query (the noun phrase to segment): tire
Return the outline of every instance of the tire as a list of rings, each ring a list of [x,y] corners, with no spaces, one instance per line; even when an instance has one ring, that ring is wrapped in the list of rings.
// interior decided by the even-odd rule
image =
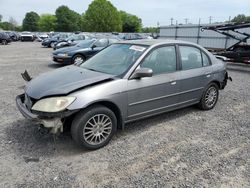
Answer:
[[[7,45],[7,42],[4,38],[2,41],[2,45]]]
[[[218,85],[214,83],[210,83],[206,88],[198,105],[198,107],[202,110],[210,110],[214,108],[218,100],[219,94],[219,90]]]
[[[86,59],[83,55],[77,54],[74,56],[73,56],[72,60],[72,64],[74,64],[78,65],[84,62],[85,62]]]
[[[50,42],[52,43],[49,43],[48,47],[51,48],[53,43],[55,42]]]
[[[107,145],[116,131],[117,129],[117,119],[114,113],[109,109],[103,106],[99,105],[96,105],[79,112],[75,117],[73,120],[71,127],[71,134],[74,141],[80,146],[87,149],[93,150],[98,149]],[[99,125],[98,123],[99,120]]]

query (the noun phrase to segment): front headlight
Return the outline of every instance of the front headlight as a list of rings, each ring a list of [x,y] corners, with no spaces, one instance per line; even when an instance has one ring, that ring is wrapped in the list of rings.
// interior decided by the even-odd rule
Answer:
[[[44,112],[59,112],[65,110],[69,105],[73,103],[76,98],[76,97],[71,96],[67,96],[65,97],[54,97],[42,99],[35,103],[33,107],[32,106],[32,110]]]
[[[69,55],[66,53],[60,53],[58,54],[57,55],[57,56],[66,57]]]

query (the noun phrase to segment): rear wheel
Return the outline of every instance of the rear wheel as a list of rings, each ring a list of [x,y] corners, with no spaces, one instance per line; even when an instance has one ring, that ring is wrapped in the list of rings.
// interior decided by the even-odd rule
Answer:
[[[72,59],[72,63],[78,65],[82,63],[86,60],[85,57],[79,54],[75,55]]]
[[[97,149],[107,145],[117,129],[117,120],[115,114],[109,109],[103,106],[99,105],[97,105],[80,112],[75,117],[72,123],[71,128],[71,133],[73,138],[77,144],[85,148],[90,149]]]
[[[217,84],[213,83],[212,83],[208,85],[204,93],[203,94],[199,104],[198,105],[200,109],[204,110],[208,110],[213,109],[217,102],[218,101],[219,91]]]

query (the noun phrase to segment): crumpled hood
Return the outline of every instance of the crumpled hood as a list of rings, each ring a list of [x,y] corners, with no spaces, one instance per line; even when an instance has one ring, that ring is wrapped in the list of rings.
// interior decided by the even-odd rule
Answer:
[[[84,69],[74,65],[69,66],[65,67],[46,73],[42,74],[39,76],[33,79],[27,84],[25,88],[25,93],[26,91],[27,95],[35,99],[39,99],[47,96],[56,95],[65,95],[71,92],[80,88],[113,78],[114,76],[115,75],[103,74],[105,73],[95,72],[90,70]]]

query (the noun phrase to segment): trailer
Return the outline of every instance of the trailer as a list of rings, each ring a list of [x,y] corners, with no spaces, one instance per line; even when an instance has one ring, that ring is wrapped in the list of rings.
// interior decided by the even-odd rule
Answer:
[[[202,27],[200,31],[204,32],[207,30],[213,31],[232,39],[234,39],[236,42],[225,49],[224,50],[220,50],[208,49],[211,51],[219,58],[229,61],[236,62],[250,63],[250,44],[248,44],[248,40],[250,39],[250,33],[246,32],[245,28],[250,28],[250,23],[243,23],[239,24],[227,24],[212,26],[206,27]]]
[[[213,53],[219,58],[224,60],[231,61],[239,62],[250,63],[250,47],[249,49],[250,43],[250,23],[232,24],[234,23],[227,24],[223,24],[190,24],[180,25],[160,26],[159,38],[166,39],[170,39],[187,41],[191,42],[196,43],[204,47]]]

